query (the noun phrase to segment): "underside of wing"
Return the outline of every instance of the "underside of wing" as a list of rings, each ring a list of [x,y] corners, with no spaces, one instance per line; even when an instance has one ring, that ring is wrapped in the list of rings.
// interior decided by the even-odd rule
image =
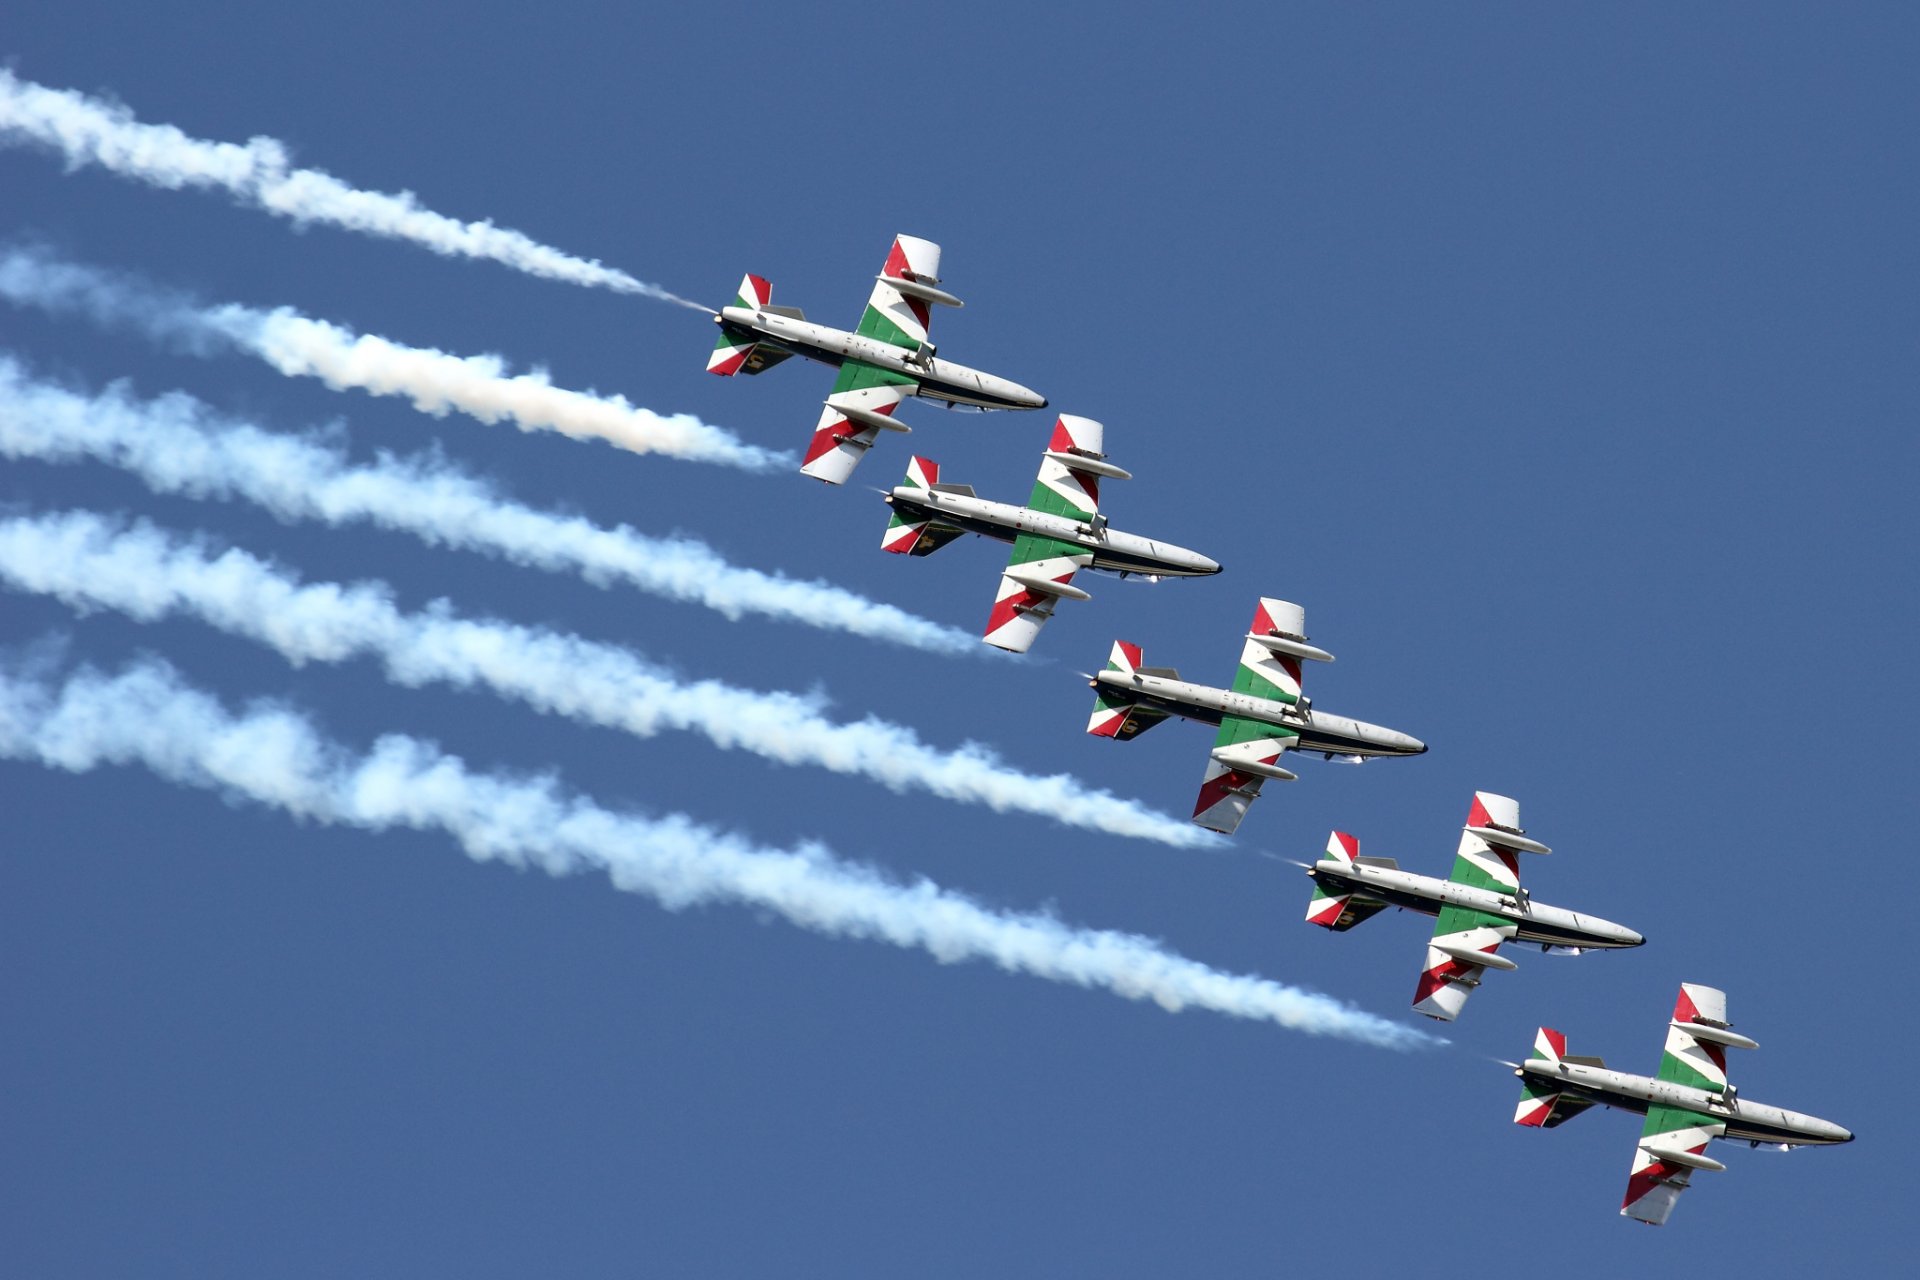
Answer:
[[[1192,818],[1196,824],[1224,834],[1234,833],[1266,779],[1291,780],[1295,776],[1278,764],[1281,755],[1298,742],[1298,734],[1285,727],[1225,714],[1206,768]]]
[[[941,246],[917,237],[897,235],[855,332],[911,351],[929,350],[930,305],[959,306],[960,301],[938,288]]]
[[[1091,561],[1091,553],[1072,544],[1025,533],[1015,540],[1007,569],[1003,573],[985,632],[986,643],[1014,652],[1026,652],[1052,614],[1059,598],[1086,599],[1087,593],[1070,585],[1074,574]]]
[[[801,473],[831,484],[844,483],[878,436],[881,421],[891,422],[898,405],[913,393],[918,384],[907,376],[850,359],[842,365],[833,392],[829,395],[806,451]]]
[[[1651,1105],[1636,1151],[1620,1213],[1657,1226],[1665,1223],[1694,1170],[1719,1171],[1725,1166],[1704,1155],[1710,1140],[1725,1133],[1725,1124],[1713,1116],[1680,1108]]]
[[[1450,904],[1439,911],[1413,1002],[1414,1011],[1439,1020],[1450,1021],[1457,1017],[1487,968],[1514,969],[1514,963],[1496,954],[1498,946],[1515,934],[1517,926],[1499,917]]]

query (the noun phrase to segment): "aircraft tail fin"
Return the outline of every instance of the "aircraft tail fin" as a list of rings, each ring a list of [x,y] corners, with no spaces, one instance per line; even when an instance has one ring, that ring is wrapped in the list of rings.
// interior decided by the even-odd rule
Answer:
[[[1596,1104],[1582,1096],[1554,1087],[1547,1081],[1523,1074],[1521,1097],[1513,1121],[1521,1126],[1548,1128],[1555,1127]],[[1566,1062],[1598,1067],[1605,1066],[1601,1059],[1575,1056],[1566,1053],[1566,1036],[1556,1030],[1543,1027],[1538,1029],[1534,1048],[1527,1061],[1550,1067]]]
[[[890,553],[927,556],[963,534],[963,529],[943,523],[925,510],[912,509],[895,498],[892,515],[883,534],[882,549]],[[938,462],[915,455],[910,459],[902,487],[930,491],[940,487]]]
[[[738,372],[756,373],[786,357],[785,352],[770,356],[766,345],[738,330],[730,328],[723,322],[720,335],[707,363],[707,371],[722,376],[732,376]],[[730,306],[762,311],[770,305],[771,284],[763,278],[748,273],[744,276],[738,293]]]
[[[1127,741],[1168,718],[1166,714],[1131,698],[1125,689],[1096,683],[1096,705],[1086,730],[1089,734]],[[1131,676],[1146,669],[1142,668],[1143,654],[1140,647],[1123,641],[1115,641],[1105,670]]]
[[[1317,881],[1305,915],[1306,922],[1337,932],[1346,931],[1385,908],[1385,903],[1359,895],[1351,891],[1329,890]],[[1323,861],[1331,861],[1348,868],[1361,860],[1358,839],[1348,833],[1333,831],[1329,836]],[[1391,859],[1374,859],[1375,863],[1391,863]]]

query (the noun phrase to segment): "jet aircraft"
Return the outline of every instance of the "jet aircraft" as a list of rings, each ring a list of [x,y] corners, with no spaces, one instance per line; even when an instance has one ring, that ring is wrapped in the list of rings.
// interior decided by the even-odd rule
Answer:
[[[1021,385],[937,358],[928,334],[931,305],[962,307],[961,300],[939,288],[940,246],[920,238],[897,235],[856,331],[850,332],[808,322],[799,308],[771,305],[771,285],[763,278],[747,274],[733,303],[714,315],[722,333],[707,362],[708,371],[719,375],[758,374],[795,354],[838,367],[840,371],[805,454],[801,472],[828,483],[843,484],[881,431],[910,432],[892,416],[903,399],[917,395],[949,406],[980,410],[1045,408],[1046,398]]]
[[[1404,733],[1315,710],[1301,690],[1301,660],[1332,662],[1331,654],[1306,642],[1303,608],[1298,604],[1262,597],[1244,644],[1238,671],[1230,691],[1182,681],[1175,669],[1144,667],[1140,647],[1116,640],[1106,669],[1089,678],[1097,697],[1087,733],[1127,741],[1171,716],[1220,725],[1191,820],[1204,827],[1229,835],[1236,829],[1266,779],[1293,781],[1298,776],[1276,763],[1285,750],[1314,751],[1354,759],[1423,753],[1427,745]]]
[[[1514,970],[1515,961],[1495,954],[1502,941],[1538,942],[1544,951],[1575,953],[1588,949],[1633,947],[1645,942],[1639,933],[1609,921],[1534,902],[1519,883],[1519,853],[1549,854],[1549,847],[1524,835],[1515,799],[1476,791],[1460,839],[1451,876],[1445,880],[1401,871],[1394,859],[1361,856],[1357,838],[1337,830],[1328,837],[1327,856],[1307,870],[1315,885],[1306,915],[1306,922],[1344,932],[1391,905],[1437,917],[1414,998],[1414,1010],[1438,1020],[1453,1021],[1487,969]]]
[[[1568,1055],[1566,1037],[1555,1029],[1539,1028],[1532,1055],[1513,1069],[1522,1082],[1522,1096],[1514,1118],[1522,1126],[1550,1128],[1599,1103],[1646,1116],[1620,1213],[1653,1225],[1664,1224],[1694,1171],[1723,1171],[1726,1165],[1703,1154],[1711,1139],[1745,1140],[1755,1147],[1849,1143],[1855,1135],[1841,1126],[1815,1117],[1742,1100],[1727,1079],[1726,1048],[1757,1049],[1756,1042],[1729,1029],[1724,991],[1682,983],[1669,1028],[1659,1074],[1652,1078],[1607,1069],[1600,1058]]]
[[[1221,571],[1212,559],[1177,546],[1110,529],[1098,503],[1100,478],[1127,479],[1131,474],[1104,460],[1102,423],[1083,417],[1060,414],[1026,507],[977,498],[971,486],[940,483],[937,463],[917,456],[911,460],[905,482],[884,497],[893,511],[881,543],[886,552],[926,556],[969,531],[1014,545],[983,636],[987,643],[1014,652],[1027,652],[1060,599],[1089,600],[1089,593],[1070,584],[1078,569],[1158,576],[1203,576]]]

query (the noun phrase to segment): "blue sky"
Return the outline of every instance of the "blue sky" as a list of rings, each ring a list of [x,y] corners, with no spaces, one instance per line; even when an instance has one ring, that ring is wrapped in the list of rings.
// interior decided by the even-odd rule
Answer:
[[[1086,671],[1122,636],[1192,677],[1227,679],[1256,596],[1296,599],[1337,664],[1311,673],[1317,705],[1416,733],[1432,752],[1353,770],[1311,761],[1261,800],[1227,852],[1172,851],[768,762],[676,733],[638,741],[474,693],[394,688],[371,662],[302,667],[189,620],[143,625],[9,591],[0,600],[9,662],[50,635],[104,667],[152,652],[231,701],[280,697],[356,748],[396,729],[433,739],[481,769],[543,771],[616,807],[689,814],[775,846],[804,840],[1007,907],[1146,934],[1207,963],[1305,985],[1405,1021],[1426,921],[1390,914],[1340,937],[1307,928],[1299,870],[1335,826],[1415,869],[1443,874],[1472,790],[1508,793],[1556,855],[1526,868],[1537,895],[1639,928],[1646,948],[1569,960],[1524,953],[1473,999],[1446,1049],[1402,1054],[818,936],[734,907],[667,912],[592,875],[557,880],[466,860],[444,836],[307,825],[123,768],[78,776],[0,763],[0,1018],[0,1221],[21,1275],[1261,1274],[1305,1264],[1453,1276],[1536,1261],[1591,1275],[1703,1256],[1754,1277],[1899,1265],[1917,1136],[1892,1084],[1914,1055],[1902,866],[1910,844],[1915,423],[1915,17],[1903,6],[1370,7],[1184,11],[977,5],[944,17],[869,6],[656,12],[649,6],[141,10],[77,3],[11,20],[1,54],[27,80],[120,97],[142,118],[228,142],[269,134],[344,181],[507,226],[718,306],[749,269],[814,319],[852,324],[894,232],[934,238],[965,310],[937,320],[941,354],[1018,380],[1107,425],[1113,522],[1215,555],[1220,578],[1155,586],[1094,579],[1023,664],[934,656],[795,626],[748,622],[372,531],[282,523],[246,505],[157,497],[117,469],[0,461],[7,510],[128,512],[267,555],[315,580],[385,579],[409,608],[431,601],[632,646],[692,676],[821,693],[848,719],[871,712],[1181,812],[1197,787],[1207,734],[1177,723],[1126,746],[1085,737]],[[398,341],[546,365],[556,382],[703,418],[770,448],[800,448],[832,374],[796,361],[751,381],[703,374],[712,329],[693,312],[321,228],[0,148],[0,233],[219,300],[299,310]],[[910,450],[886,439],[844,490],[511,432],[5,307],[0,345],[49,378],[191,394],[276,430],[342,421],[356,457],[433,446],[531,504],[708,540],[737,562],[825,579],[968,630],[984,621],[1002,549],[972,539],[912,562],[880,553],[881,504]],[[1652,1071],[1679,981],[1725,987],[1736,1024],[1764,1046],[1734,1066],[1746,1096],[1836,1119],[1862,1135],[1845,1150],[1721,1154],[1659,1235],[1617,1218],[1638,1120],[1599,1111],[1548,1134],[1511,1126],[1514,1058],[1544,1022],[1617,1067]],[[909,403],[913,448],[991,497],[1025,493],[1052,415],[960,416]]]

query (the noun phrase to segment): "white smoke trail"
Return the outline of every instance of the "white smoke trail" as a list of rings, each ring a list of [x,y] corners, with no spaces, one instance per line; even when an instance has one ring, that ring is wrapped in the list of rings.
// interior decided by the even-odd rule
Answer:
[[[1045,914],[997,911],[924,879],[902,884],[873,867],[841,860],[823,846],[771,849],[681,815],[653,818],[612,811],[562,790],[554,780],[480,773],[430,743],[399,735],[383,737],[363,756],[354,755],[292,710],[257,704],[237,716],[163,665],[149,662],[110,676],[83,670],[56,687],[30,676],[0,671],[0,755],[81,774],[106,765],[138,764],[172,782],[258,802],[302,818],[376,831],[397,828],[445,831],[475,860],[534,866],[554,875],[602,869],[617,888],[651,897],[669,909],[726,901],[768,911],[811,931],[925,951],[944,963],[983,959],[1008,971],[1155,1002],[1169,1011],[1192,1007],[1388,1048],[1411,1049],[1442,1041],[1316,993],[1257,977],[1220,972],[1138,935],[1073,927]]]
[[[525,432],[552,430],[577,439],[601,439],[638,454],[653,453],[756,470],[793,467],[793,455],[748,444],[690,414],[663,415],[635,405],[618,395],[603,396],[555,387],[543,369],[513,375],[498,355],[458,356],[433,349],[409,347],[310,318],[286,307],[265,310],[237,305],[202,307],[177,294],[52,257],[43,251],[15,246],[0,252],[0,298],[62,314],[79,314],[100,323],[125,325],[202,354],[226,344],[258,356],[287,377],[316,377],[335,390],[353,389],[407,399],[420,411],[440,417],[453,410],[492,425],[506,420]]]
[[[386,583],[307,583],[236,548],[218,552],[200,540],[176,537],[143,522],[130,529],[90,512],[0,519],[0,580],[81,608],[111,608],[148,623],[178,612],[272,647],[295,664],[374,656],[396,683],[481,687],[554,715],[647,737],[669,729],[695,732],[721,748],[743,750],[786,765],[807,765],[1009,813],[1029,814],[1079,828],[1185,848],[1216,848],[1221,840],[1206,830],[1062,774],[1036,775],[1013,768],[980,743],[944,751],[922,741],[910,728],[875,717],[839,723],[824,715],[816,699],[704,680],[689,683],[633,651],[564,633],[459,615],[443,600],[412,614],[396,607]]]
[[[0,144],[37,145],[59,152],[70,170],[90,164],[167,189],[223,188],[240,201],[304,224],[325,223],[379,237],[405,240],[442,255],[492,260],[535,276],[655,298],[699,310],[711,310],[597,261],[578,258],[486,221],[461,222],[422,207],[411,192],[392,194],[356,189],[319,170],[292,168],[284,143],[258,135],[243,145],[198,140],[172,126],[143,124],[124,106],[68,90],[54,90],[20,78],[0,67]]]
[[[0,352],[0,456],[60,462],[91,458],[130,470],[156,491],[200,498],[245,498],[286,519],[317,520],[335,526],[361,521],[413,534],[432,544],[498,555],[514,563],[556,572],[576,572],[597,585],[621,582],[651,594],[701,605],[733,619],[757,615],[945,654],[998,655],[977,637],[822,581],[793,579],[731,564],[710,546],[691,537],[653,538],[623,525],[610,528],[511,502],[492,485],[435,455],[381,456],[371,465],[352,465],[334,433],[288,436],[224,418],[211,407],[181,392],[141,401],[120,385],[90,396],[34,379],[13,359]]]

